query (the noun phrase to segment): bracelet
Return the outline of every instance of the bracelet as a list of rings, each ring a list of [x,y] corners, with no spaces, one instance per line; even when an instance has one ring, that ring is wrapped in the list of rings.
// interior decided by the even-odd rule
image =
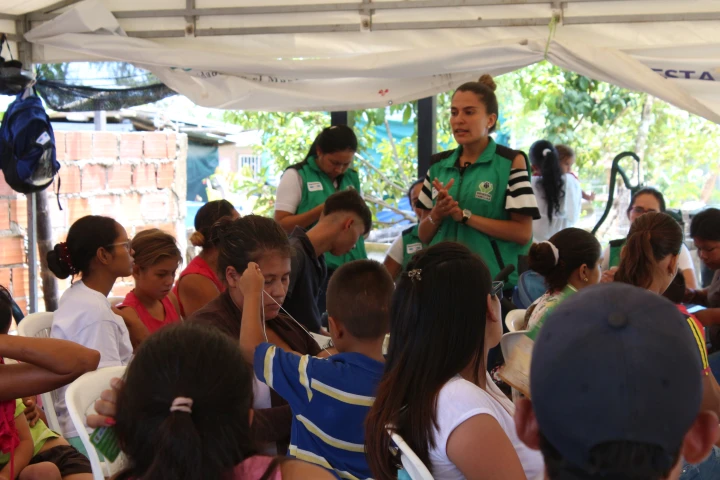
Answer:
[[[433,219],[431,214],[429,214],[427,218],[428,218],[431,224],[436,225],[435,221]]]

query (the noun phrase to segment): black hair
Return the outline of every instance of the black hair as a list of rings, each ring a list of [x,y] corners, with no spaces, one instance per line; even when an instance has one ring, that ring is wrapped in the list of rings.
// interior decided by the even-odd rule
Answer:
[[[408,201],[410,202],[411,207],[413,207],[412,196],[413,189],[418,185],[422,185],[424,181],[424,179],[418,179],[412,183],[408,189],[407,194]]]
[[[619,480],[661,480],[667,478],[678,460],[680,454],[679,450],[673,455],[668,455],[662,447],[650,444],[626,441],[608,442],[597,445],[590,450],[590,471],[584,472],[577,467],[568,464],[560,452],[540,433],[539,444],[549,480],[562,480],[566,472],[571,472],[571,478],[575,479],[598,480],[608,479]]]
[[[256,453],[251,434],[249,413],[253,403],[253,372],[234,342],[221,332],[191,323],[184,322],[163,328],[143,342],[126,372],[124,386],[118,394],[116,424],[115,428],[121,448],[127,456],[129,465],[119,478],[125,480],[132,478],[159,480],[193,480],[201,478],[224,479],[234,466]],[[170,408],[177,397],[186,397],[192,400],[191,413],[180,411],[171,412]],[[218,412],[218,400],[223,404],[222,413]]]
[[[584,264],[591,269],[595,268],[601,254],[601,246],[597,239],[587,231],[577,228],[567,228],[552,236],[549,241],[558,250],[559,256],[557,262],[551,246],[545,242],[533,244],[529,252],[529,268],[544,276],[546,284],[549,290],[556,291],[562,289],[567,285],[572,273]]]
[[[13,299],[6,287],[0,285],[0,334],[7,334],[11,326],[12,320]]]
[[[396,469],[389,451],[390,440],[386,428],[392,424],[426,466],[430,466],[429,450],[435,445],[433,432],[437,421],[437,397],[443,385],[471,364],[476,377],[484,370],[484,357],[487,304],[486,299],[491,290],[492,281],[488,268],[481,258],[459,243],[441,242],[415,255],[399,280],[391,303],[390,341],[386,359],[385,371],[377,390],[376,399],[366,420],[366,456],[374,477],[383,480],[396,477]]]
[[[491,75],[487,74],[483,74],[477,82],[468,82],[458,87],[453,95],[458,92],[470,92],[475,93],[479,100],[485,106],[487,115],[495,114],[499,119],[499,110],[497,98],[495,92],[497,87]],[[494,125],[489,130],[490,133],[495,132],[497,125],[497,120]]]
[[[529,151],[529,155],[532,165],[534,165],[541,171],[540,185],[547,204],[547,212],[543,212],[551,221],[554,214],[559,213],[560,209],[561,203],[565,196],[565,189],[564,176],[560,167],[558,152],[553,144],[546,140],[540,140],[533,143]]]
[[[391,298],[394,290],[394,282],[386,268],[381,264],[372,260],[357,260],[345,264],[338,268],[330,279],[327,290],[327,311],[329,316],[341,322],[353,337],[360,339],[374,339],[385,336],[388,332],[389,328]]]
[[[720,211],[716,208],[709,208],[700,212],[693,217],[690,227],[690,237],[703,240],[716,241],[720,241]]]
[[[91,215],[80,218],[71,226],[65,243],[56,244],[53,249],[47,253],[46,259],[49,268],[56,277],[63,279],[81,272],[85,278],[90,274],[91,260],[96,257],[98,249],[110,247],[118,238],[118,224],[113,218],[102,216]]]
[[[635,192],[632,196],[630,203],[627,210],[628,215],[634,207],[637,198],[642,195],[652,195],[658,202],[660,206],[660,212],[666,212],[666,205],[664,197],[662,193],[656,189],[651,187],[645,187]]]
[[[210,236],[214,246],[218,251],[218,275],[225,283],[227,267],[233,266],[240,276],[246,269],[249,262],[257,262],[266,252],[276,252],[289,258],[293,252],[286,233],[273,219],[256,215],[249,215],[233,220],[227,218],[221,219],[211,230]]]
[[[334,193],[327,198],[324,205],[323,214],[328,215],[337,212],[350,212],[355,214],[362,219],[365,229],[364,234],[369,233],[372,227],[372,214],[365,201],[360,194],[360,193],[353,189],[349,189]]]
[[[190,240],[191,244],[197,247],[207,248],[213,246],[209,239],[212,226],[224,217],[231,217],[236,208],[228,201],[223,199],[208,202],[199,209],[195,217],[194,222],[195,232],[191,235]]]
[[[353,130],[348,125],[335,125],[323,129],[317,136],[310,147],[305,159],[306,162],[312,156],[317,156],[318,149],[325,154],[346,151],[357,152],[358,143],[357,138]]]

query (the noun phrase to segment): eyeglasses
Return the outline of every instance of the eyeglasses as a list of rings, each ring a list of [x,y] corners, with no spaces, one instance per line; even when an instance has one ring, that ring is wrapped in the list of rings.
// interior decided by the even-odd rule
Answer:
[[[130,251],[131,247],[131,240],[126,240],[128,241],[115,243],[106,246],[110,249],[113,247],[118,246],[124,246],[127,251]]]
[[[642,207],[637,206],[632,208],[632,212],[636,213],[637,214],[642,215],[646,213],[656,213],[659,211],[655,209],[645,209]]]
[[[490,294],[493,296],[496,296],[498,300],[502,300],[503,298],[503,291],[504,283],[500,281],[494,281],[493,280]]]

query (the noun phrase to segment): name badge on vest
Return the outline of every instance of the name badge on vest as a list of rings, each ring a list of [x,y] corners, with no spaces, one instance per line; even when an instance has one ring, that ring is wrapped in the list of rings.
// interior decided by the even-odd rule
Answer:
[[[413,254],[422,250],[422,244],[420,243],[412,243],[414,244],[409,244],[406,246],[406,250],[407,254]]]
[[[323,186],[321,182],[308,182],[307,185],[308,189],[310,192],[321,191],[323,190]]]

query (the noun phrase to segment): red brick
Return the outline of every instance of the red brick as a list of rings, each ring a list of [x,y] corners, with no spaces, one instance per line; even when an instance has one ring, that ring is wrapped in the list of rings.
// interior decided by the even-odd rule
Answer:
[[[80,193],[81,189],[81,179],[80,168],[75,165],[65,165],[59,170],[60,184],[60,194]]]
[[[19,236],[14,236],[12,237],[0,237],[0,265],[7,265],[20,264],[24,263],[25,259],[24,238]]]
[[[93,137],[93,151],[92,155],[94,159],[110,159],[114,160],[118,158],[119,149],[118,134],[107,132],[94,132]]]
[[[146,194],[142,196],[141,205],[141,210],[143,215],[143,219],[147,222],[167,221],[171,213],[171,207],[170,194],[166,193],[154,193],[152,194]]]
[[[10,221],[15,223],[23,228],[27,228],[27,214],[28,210],[27,205],[27,198],[23,196],[10,201]]]
[[[157,173],[157,186],[159,189],[168,188],[172,188],[174,184],[175,176],[175,166],[174,161],[170,163],[164,163],[158,166]]]
[[[105,190],[107,185],[107,168],[99,165],[90,165],[83,168],[81,176],[81,184],[83,192],[89,192],[101,190]]]
[[[11,269],[9,268],[0,268],[0,285],[8,289],[10,288],[11,278]]]
[[[10,229],[10,200],[0,200],[0,230],[6,230]]]
[[[55,138],[56,154],[57,161],[65,161],[67,158],[66,149],[66,145],[65,132],[61,131],[54,131]]]
[[[133,181],[135,188],[156,188],[156,174],[155,165],[151,164],[141,164],[134,167]]]
[[[130,195],[127,195],[122,197],[119,210],[115,216],[116,220],[129,230],[132,225],[136,225],[142,223],[143,215],[141,205],[141,196],[137,194]]]
[[[120,137],[120,159],[140,159],[143,155],[143,133],[123,133]]]
[[[6,196],[15,195],[17,192],[14,191],[5,181],[4,175],[1,170],[0,173],[0,196]]]
[[[127,190],[132,187],[132,166],[128,164],[113,164],[108,170],[108,189],[122,189]]]
[[[69,160],[90,160],[92,157],[92,146],[93,142],[92,137],[92,132],[66,132],[65,138],[67,158]]]
[[[167,153],[168,151],[167,157],[171,159],[175,159],[177,155],[177,138],[175,133],[167,133]]]
[[[150,132],[144,134],[144,157],[154,159],[163,159],[168,158],[168,148],[167,144],[168,140],[166,134],[161,132]]]
[[[18,267],[12,269],[12,293],[14,297],[25,297],[29,295],[29,280],[28,271],[26,267]]]
[[[85,216],[92,214],[89,199],[85,198],[69,198],[67,204],[68,218],[68,222],[70,225],[79,219]]]

